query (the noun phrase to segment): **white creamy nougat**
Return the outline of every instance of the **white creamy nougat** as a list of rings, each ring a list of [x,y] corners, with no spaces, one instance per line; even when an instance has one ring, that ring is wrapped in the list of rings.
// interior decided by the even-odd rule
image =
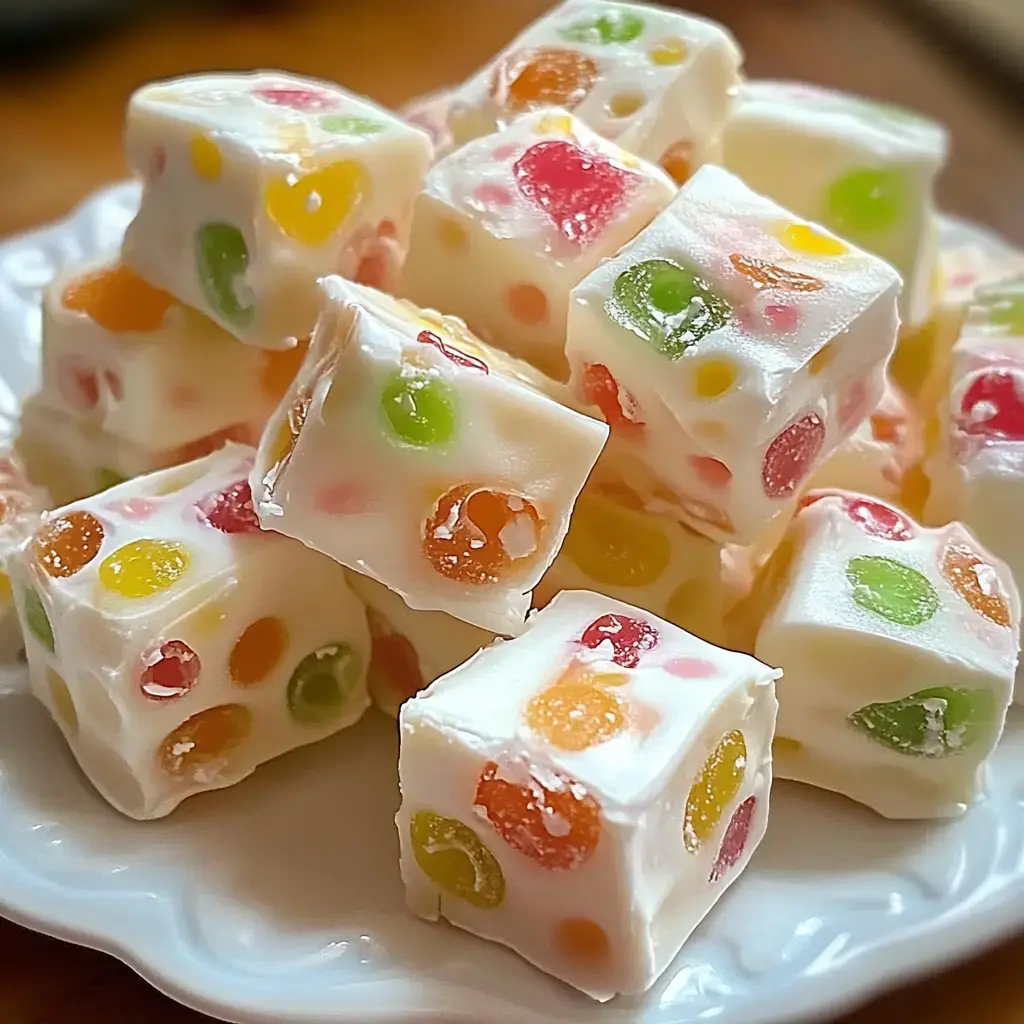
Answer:
[[[236,783],[266,761],[353,724],[369,704],[365,683],[371,645],[364,611],[336,563],[279,534],[260,530],[248,485],[254,450],[233,445],[202,460],[144,477],[48,514],[12,564],[11,574],[25,635],[32,691],[49,708],[86,775],[113,806],[135,819],[167,816],[187,796]]]
[[[153,451],[172,449],[244,422],[262,424],[276,407],[301,363],[305,346],[274,351],[245,346],[206,317],[176,302],[169,294],[153,287],[110,256],[66,269],[45,291],[43,303],[41,403],[94,425],[106,433]]]
[[[671,199],[677,189],[665,174],[601,138],[574,117],[556,108],[546,108],[520,117],[505,130],[468,143],[430,169],[417,203],[408,257],[402,272],[400,294],[419,304],[458,316],[483,338],[562,380],[567,376],[564,350],[569,291],[602,261],[635,237]]]
[[[131,168],[143,179],[142,205],[123,242],[123,260],[140,276],[209,316],[241,340],[267,348],[287,348],[292,338],[308,338],[318,310],[317,279],[336,272],[382,288],[392,288],[407,243],[414,201],[433,153],[428,135],[384,109],[335,85],[274,72],[252,74],[205,74],[150,84],[134,93],[127,113],[126,144]]]
[[[396,717],[402,704],[437,678],[458,666],[495,639],[495,635],[442,612],[411,609],[400,596],[375,580],[351,571],[347,576],[351,587],[365,604],[372,642],[372,650],[368,676],[369,693],[375,704],[387,714]]]
[[[660,480],[661,497],[691,525],[719,541],[753,543],[772,519],[790,508],[809,477],[878,404],[885,386],[885,364],[896,343],[898,276],[886,263],[789,214],[719,167],[705,166],[685,185],[671,205],[620,254],[594,271],[572,293],[566,346],[576,395],[600,409],[609,424],[620,462],[638,473],[643,464]]]
[[[800,216],[823,224],[836,234],[892,263],[904,280],[899,312],[904,323],[913,327],[929,315],[939,236],[934,197],[934,182],[947,157],[948,143],[946,131],[938,124],[909,111],[811,85],[790,82],[756,81],[741,85],[724,137],[724,166],[744,179],[754,190],[769,197]]]
[[[775,753],[775,775],[842,793],[890,818],[935,818],[957,816],[986,793],[986,763],[1001,734],[1019,657],[1020,597],[1009,570],[958,523],[934,531],[919,526],[903,513],[872,498],[844,492],[812,492],[758,582],[767,615],[757,636],[756,657],[785,670],[777,691],[780,705]]]
[[[401,710],[400,813],[401,868],[410,909],[429,920],[440,919],[510,947],[543,970],[599,999],[648,990],[746,864],[765,831],[771,782],[771,744],[776,710],[773,681],[779,674],[747,656],[715,648],[649,613],[589,592],[567,591],[532,618],[526,635],[491,646],[405,704]]]
[[[521,112],[552,104],[570,109],[593,130],[645,159],[661,164],[680,183],[700,164],[720,159],[720,139],[740,76],[742,53],[729,31],[721,24],[692,15],[648,6],[590,0],[567,0],[530,25],[489,63],[452,94],[447,124],[456,146],[500,128]]]
[[[323,281],[324,306],[306,361],[287,398],[266,427],[253,475],[253,490],[262,524],[294,537],[398,592],[412,608],[446,612],[488,631],[512,635],[522,631],[533,588],[553,560],[567,530],[574,503],[607,438],[607,426],[559,403],[569,393],[530,367],[478,342],[459,319],[440,316],[334,276]]]

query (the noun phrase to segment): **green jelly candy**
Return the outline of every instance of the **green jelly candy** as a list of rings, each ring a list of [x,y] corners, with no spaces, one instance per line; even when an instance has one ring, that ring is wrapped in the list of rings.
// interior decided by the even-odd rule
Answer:
[[[253,322],[254,306],[243,305],[238,296],[238,289],[244,285],[244,278],[250,259],[245,239],[238,227],[223,223],[208,223],[198,229],[195,239],[195,249],[197,273],[206,301],[212,310],[234,327],[245,328]]]
[[[416,861],[423,872],[443,890],[481,909],[496,909],[504,901],[505,881],[499,863],[473,830],[458,820],[442,817],[430,811],[422,811],[414,815],[410,824],[410,837]]]
[[[361,670],[360,661],[347,643],[339,642],[324,646],[303,658],[294,671],[288,684],[287,701],[291,715],[299,723],[313,725],[323,724],[338,716],[346,706],[359,681]]]
[[[890,169],[860,169],[851,172],[836,180],[828,190],[826,201],[827,225],[839,235],[857,236],[888,231],[897,225],[903,217],[909,205],[912,185],[902,171]]]
[[[404,374],[400,372],[393,375],[381,393],[381,407],[392,431],[402,442],[415,447],[428,447],[446,444],[455,435],[457,424],[454,395],[449,385],[439,378],[425,373]]]
[[[995,327],[1005,328],[1011,335],[1024,336],[1024,277],[1013,281],[982,289],[977,292],[972,307],[972,315],[980,314],[984,321]]]
[[[642,34],[645,24],[644,19],[632,11],[616,10],[593,19],[581,20],[560,30],[559,35],[567,41],[585,44],[598,44],[602,45],[625,44],[632,42]]]
[[[653,259],[636,264],[619,275],[614,284],[612,296],[605,302],[605,311],[611,319],[640,336],[670,359],[678,359],[693,345],[728,322],[732,309],[728,302],[715,293],[707,282],[694,270],[667,259]]]
[[[363,117],[334,114],[329,114],[319,117],[318,122],[319,126],[323,131],[335,134],[364,137],[372,136],[385,131],[387,127],[384,123]]]
[[[97,492],[101,492],[128,481],[127,477],[109,468],[99,467],[96,472]]]
[[[939,596],[931,582],[919,571],[899,561],[883,556],[861,556],[851,559],[847,564],[846,575],[853,588],[852,595],[855,602],[863,608],[891,622],[908,626],[916,626],[928,621],[939,608]]]
[[[997,711],[993,692],[986,690],[970,690],[948,687],[936,687],[919,691],[899,700],[869,704],[849,716],[849,721],[872,739],[902,754],[935,758],[958,754],[990,734]]]
[[[30,631],[51,653],[55,652],[55,641],[53,629],[41,599],[36,591],[30,588],[25,588],[23,596],[26,623]]]

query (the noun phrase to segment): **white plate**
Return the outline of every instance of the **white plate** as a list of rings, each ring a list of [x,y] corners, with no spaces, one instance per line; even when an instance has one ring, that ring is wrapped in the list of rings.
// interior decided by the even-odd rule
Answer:
[[[362,1024],[449,1019],[485,1024],[639,1024],[679,1024],[713,1018],[720,1024],[818,1021],[896,980],[967,954],[1024,924],[1024,709],[1015,708],[994,765],[991,798],[954,824],[888,823],[852,802],[793,784],[777,784],[768,834],[744,876],[728,893],[645,1000],[597,1006],[503,950],[441,925],[420,923],[404,912],[392,818],[397,804],[395,724],[374,713],[354,730],[282,758],[232,790],[192,799],[166,821],[139,824],[120,817],[91,792],[41,708],[23,693],[18,675],[0,682],[0,911],[24,925],[113,953],[181,1002],[228,1020],[272,1024]],[[11,414],[38,374],[38,291],[61,262],[115,244],[136,200],[131,185],[100,193],[64,223],[0,246],[0,412]]]

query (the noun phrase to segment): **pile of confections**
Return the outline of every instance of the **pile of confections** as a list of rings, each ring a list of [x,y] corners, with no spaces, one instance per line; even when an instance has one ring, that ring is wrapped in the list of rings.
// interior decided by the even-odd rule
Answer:
[[[400,717],[401,869],[411,909],[501,943],[597,999],[647,990],[749,860],[766,829],[772,773],[843,794],[890,818],[954,817],[985,796],[986,766],[1002,731],[1017,668],[1024,547],[1018,524],[1024,485],[1024,285],[1016,267],[978,247],[941,248],[932,187],[947,153],[943,129],[910,113],[806,85],[743,80],[739,48],[723,26],[682,13],[597,0],[570,0],[541,18],[454,93],[405,120],[337,86],[278,73],[199,75],[141,88],[128,107],[127,152],[144,191],[120,251],[63,272],[44,295],[42,389],[25,404],[16,455],[3,463],[3,546],[34,693],[50,710],[85,773],[115,808],[140,820],[165,815],[187,796],[233,784],[273,757],[353,725],[372,702]]]

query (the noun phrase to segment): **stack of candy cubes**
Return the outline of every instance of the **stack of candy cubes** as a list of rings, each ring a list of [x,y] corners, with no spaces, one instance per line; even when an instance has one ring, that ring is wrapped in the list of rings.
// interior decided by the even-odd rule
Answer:
[[[19,452],[0,472],[0,558],[24,639],[32,691],[52,714],[85,774],[113,807],[136,819],[162,818],[190,795],[230,786],[285,752],[356,725],[370,704],[399,721],[400,866],[411,911],[502,944],[597,1000],[647,991],[752,858],[769,822],[772,773],[858,801],[887,818],[954,818],[985,797],[988,761],[1003,731],[1018,662],[1022,555],[1013,507],[1024,476],[1021,280],[978,289],[992,268],[943,244],[932,191],[947,150],[943,129],[913,114],[797,83],[744,82],[741,52],[726,28],[686,13],[606,0],[568,0],[545,14],[449,96],[430,97],[406,120],[335,85],[277,72],[201,75],[142,87],[128,107],[127,149],[143,198],[119,250],[63,271],[43,296],[43,385],[22,411]]]

